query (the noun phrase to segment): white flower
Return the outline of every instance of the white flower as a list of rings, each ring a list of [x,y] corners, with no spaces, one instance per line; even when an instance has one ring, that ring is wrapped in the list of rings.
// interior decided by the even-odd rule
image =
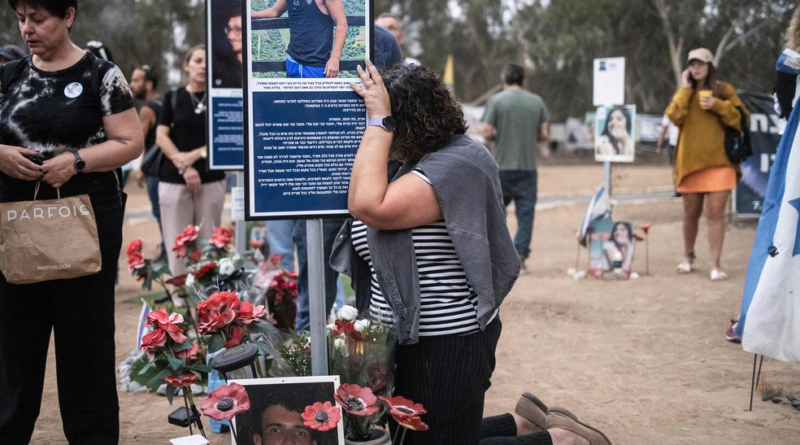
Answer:
[[[235,266],[233,260],[226,258],[222,258],[218,264],[220,275],[224,277],[230,276],[235,270]]]
[[[193,286],[195,280],[193,275],[190,273],[189,273],[186,278],[185,283],[185,287],[189,288]]]
[[[340,350],[344,349],[345,347],[345,343],[344,339],[340,338],[336,338],[334,342],[334,345],[335,349]]]
[[[358,311],[356,308],[349,305],[344,305],[340,312],[340,317],[346,321],[351,321],[355,320],[358,315]]]
[[[328,324],[326,327],[327,331],[329,332],[337,329],[335,324]]]
[[[355,323],[355,328],[358,332],[362,332],[363,331],[371,325],[370,320],[366,319],[360,319],[362,320],[357,320]]]

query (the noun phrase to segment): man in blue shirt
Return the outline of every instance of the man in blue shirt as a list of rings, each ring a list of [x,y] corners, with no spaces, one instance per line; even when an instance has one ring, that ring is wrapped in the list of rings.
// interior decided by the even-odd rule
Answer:
[[[273,6],[264,10],[252,12],[251,17],[255,19],[281,17],[288,9],[290,36],[290,42],[287,50],[286,63],[287,76],[291,78],[334,78],[338,76],[339,66],[347,35],[348,25],[342,0],[277,0]]]

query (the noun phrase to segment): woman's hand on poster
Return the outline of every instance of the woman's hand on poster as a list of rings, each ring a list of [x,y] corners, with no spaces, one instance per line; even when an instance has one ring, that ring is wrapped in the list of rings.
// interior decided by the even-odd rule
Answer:
[[[201,190],[202,185],[198,171],[192,167],[188,167],[183,171],[182,175],[186,183],[188,189],[193,192],[197,192]]]
[[[351,84],[352,89],[361,97],[365,100],[366,109],[369,117],[387,116],[391,115],[390,98],[380,75],[373,63],[367,60],[366,63],[367,72],[358,65],[357,72],[362,82],[362,86],[356,83]]]
[[[691,88],[692,86],[690,80],[691,74],[689,69],[687,68],[682,72],[681,77],[681,86]]]
[[[78,173],[75,167],[75,156],[71,153],[64,153],[53,158],[44,161],[42,165],[42,174],[41,179],[50,185],[54,188],[59,188],[65,184],[70,179]]]
[[[707,110],[711,110],[714,106],[717,100],[715,97],[711,96],[703,96],[699,97],[699,104],[702,109]]]
[[[41,166],[31,160],[39,155],[36,151],[16,146],[0,145],[0,171],[10,177],[23,180],[33,181],[41,178],[42,174],[42,170]]]

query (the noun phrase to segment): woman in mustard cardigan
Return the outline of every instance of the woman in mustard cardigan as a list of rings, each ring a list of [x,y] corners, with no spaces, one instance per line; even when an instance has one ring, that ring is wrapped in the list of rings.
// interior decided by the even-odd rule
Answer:
[[[727,275],[721,270],[720,262],[725,230],[725,210],[732,189],[736,186],[741,171],[729,161],[724,148],[725,134],[724,125],[740,129],[740,109],[747,113],[733,86],[718,79],[717,71],[713,64],[713,55],[708,49],[699,48],[689,52],[688,60],[689,66],[683,73],[681,86],[675,94],[665,113],[680,130],[674,165],[674,177],[678,192],[682,194],[684,206],[683,224],[684,246],[684,259],[677,267],[677,273],[688,273],[692,271],[695,258],[694,248],[698,232],[700,218],[705,204],[711,267],[710,278],[715,281],[727,279]]]

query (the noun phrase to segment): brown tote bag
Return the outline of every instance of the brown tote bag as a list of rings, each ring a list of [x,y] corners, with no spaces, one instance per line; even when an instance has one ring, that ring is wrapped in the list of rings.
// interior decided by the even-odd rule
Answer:
[[[38,181],[33,201],[0,203],[0,269],[8,282],[14,284],[27,284],[51,280],[75,278],[96,273],[101,270],[101,256],[95,215],[88,195],[84,194],[67,198],[60,198],[60,190],[56,200],[36,200],[40,185]]]

